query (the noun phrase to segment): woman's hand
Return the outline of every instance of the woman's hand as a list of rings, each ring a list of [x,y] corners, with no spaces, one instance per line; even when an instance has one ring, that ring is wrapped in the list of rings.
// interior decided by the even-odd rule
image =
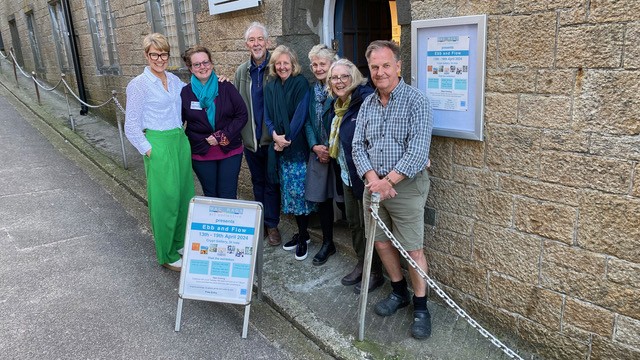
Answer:
[[[150,158],[151,153],[151,149],[150,149],[144,154],[149,158]]]
[[[205,139],[208,143],[208,144],[212,146],[216,146],[218,145],[218,141],[216,139],[213,135],[211,135]]]
[[[274,147],[276,151],[281,151],[286,147],[288,147],[291,143],[291,141],[287,140],[286,141],[285,135],[278,135],[274,130],[272,134],[272,135],[275,145]]]
[[[328,163],[329,161],[329,152],[327,146],[323,145],[313,145],[312,150],[316,155],[318,159],[321,163]]]

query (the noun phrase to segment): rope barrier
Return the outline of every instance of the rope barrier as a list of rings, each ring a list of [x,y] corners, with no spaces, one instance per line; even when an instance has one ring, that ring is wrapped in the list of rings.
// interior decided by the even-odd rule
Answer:
[[[83,101],[76,95],[68,84],[64,79],[61,79],[65,86],[76,100],[82,104],[91,108],[99,108],[108,104],[114,99],[112,97],[108,100],[99,105],[92,105],[87,103]]]
[[[120,103],[114,93],[113,96],[113,100],[118,109],[123,113],[121,114],[126,114],[126,112],[124,108]]]
[[[75,124],[71,111],[68,98],[69,93],[81,104],[90,108],[96,109],[107,105],[112,102],[113,102],[115,106],[116,118],[122,151],[123,165],[125,169],[128,169],[126,154],[124,143],[124,138],[120,116],[118,116],[118,111],[125,115],[125,110],[116,97],[116,91],[112,89],[112,96],[106,101],[97,105],[90,104],[82,100],[73,90],[64,78],[65,74],[61,74],[61,78],[55,86],[51,87],[47,87],[37,80],[34,72],[30,75],[26,73],[18,63],[12,49],[10,49],[7,56],[0,51],[0,58],[5,59],[11,58],[10,62],[11,62],[14,68],[14,74],[16,68],[27,78],[31,79],[34,83],[36,87],[36,94],[38,98],[38,102],[40,105],[40,97],[39,90],[40,88],[46,91],[52,91],[59,87],[61,83],[64,84],[65,95],[67,102],[67,109],[71,128],[75,132]],[[18,82],[17,73],[16,74],[16,82]]]
[[[10,51],[9,54],[10,54],[13,61],[18,70],[20,70],[20,71],[25,77],[30,78],[33,76],[28,74],[21,68],[17,61],[12,51]]]
[[[33,81],[42,89],[46,91],[52,91],[56,89],[62,82],[62,79],[60,79],[56,85],[50,88],[48,88],[43,85],[34,77],[33,76]]]
[[[66,81],[62,77],[54,87],[48,88],[39,82],[35,76],[27,74],[23,69],[18,63],[12,51],[9,51],[9,56],[4,55],[1,51],[0,54],[4,60],[10,56],[12,58],[13,62],[16,67],[25,77],[30,79],[34,81],[40,88],[46,91],[52,91],[58,87],[62,82],[74,98],[80,103],[91,108],[99,108],[103,106],[107,105],[114,100],[114,97],[98,105],[94,105],[87,103],[80,99],[78,95],[75,94],[73,90]],[[124,113],[124,110],[120,104],[118,106]]]

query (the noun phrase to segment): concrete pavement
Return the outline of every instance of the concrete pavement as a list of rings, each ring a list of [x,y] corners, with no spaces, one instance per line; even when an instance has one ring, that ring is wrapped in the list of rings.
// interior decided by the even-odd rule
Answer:
[[[263,353],[273,358],[311,358],[329,356],[347,359],[508,359],[505,355],[450,309],[430,300],[429,306],[433,319],[433,336],[425,341],[412,340],[408,329],[412,319],[411,307],[399,310],[393,317],[383,318],[373,314],[373,304],[388,293],[390,285],[370,294],[365,342],[356,341],[358,331],[357,314],[358,296],[339,280],[354,267],[355,260],[346,228],[337,224],[335,235],[339,250],[323,267],[312,266],[311,259],[321,244],[319,229],[313,230],[308,260],[300,262],[282,248],[265,245],[264,298],[262,302],[254,299],[248,340],[239,338],[242,322],[241,307],[187,300],[181,333],[173,333],[178,276],[156,265],[148,226],[142,162],[135,150],[127,144],[130,170],[121,169],[117,131],[113,125],[96,116],[76,117],[77,133],[68,129],[65,100],[54,93],[43,94],[43,106],[36,105],[29,81],[16,90],[5,60],[0,78],[2,92],[17,108],[0,99],[0,111],[17,119],[23,117],[47,136],[45,141],[21,120],[6,120],[3,128],[12,129],[1,134],[0,155],[10,161],[0,169],[0,245],[9,252],[1,257],[2,288],[0,317],[12,319],[1,328],[11,336],[0,340],[2,348],[17,351],[32,343],[48,339],[52,351],[63,347],[73,349],[79,357],[124,357],[130,352],[145,357],[163,357],[164,353],[180,354],[185,350],[188,358],[246,358],[246,349],[256,350],[251,357],[261,358]],[[291,218],[283,217],[281,228],[284,240],[290,238],[295,228]],[[212,331],[213,314],[228,313],[221,326]],[[226,342],[236,344],[221,357],[211,355]],[[241,197],[250,199],[250,188],[240,188]],[[284,316],[298,331],[285,324],[277,325]],[[267,339],[265,344],[258,344],[257,338]],[[313,342],[299,338],[302,333]],[[56,353],[39,351],[36,355]],[[61,156],[56,149],[74,161]],[[61,334],[70,334],[61,341]]]
[[[69,148],[63,137],[44,126],[40,127],[50,138],[45,137],[30,124],[40,122],[20,107],[16,108],[6,100],[5,88],[0,88],[0,156],[2,163],[0,170],[0,320],[0,353],[4,359],[153,358],[294,359],[305,358],[326,359],[331,358],[265,303],[256,303],[252,308],[252,325],[247,339],[241,339],[242,307],[206,302],[188,302],[183,315],[182,332],[174,333],[178,274],[160,267],[155,261],[155,251],[146,227],[126,212],[145,210],[141,208],[126,209],[102,186],[92,179],[95,169],[81,169],[73,160],[84,155]],[[65,148],[72,161],[57,150]]]

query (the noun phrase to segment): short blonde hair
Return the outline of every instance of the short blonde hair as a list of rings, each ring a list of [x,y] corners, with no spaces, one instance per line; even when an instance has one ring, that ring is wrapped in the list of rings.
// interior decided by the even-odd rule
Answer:
[[[311,50],[309,51],[308,56],[309,60],[312,61],[314,57],[317,57],[325,59],[331,62],[338,60],[338,57],[336,53],[333,49],[329,48],[324,44],[319,44],[314,46],[313,46]]]
[[[347,68],[347,71],[351,77],[353,83],[345,90],[349,93],[353,92],[353,90],[359,86],[367,83],[368,79],[364,77],[357,67],[353,63],[347,59],[342,59],[338,60],[332,64],[328,71],[326,85],[328,94],[333,97],[336,97],[331,88],[332,83],[330,79],[333,75],[334,68],[338,66],[342,66]]]
[[[270,77],[276,77],[277,75],[275,67],[275,64],[278,58],[282,55],[289,55],[292,66],[292,76],[299,75],[301,71],[301,67],[296,54],[293,50],[288,47],[284,45],[279,45],[272,52],[270,60],[268,64],[269,74]]]
[[[170,52],[170,47],[169,43],[167,39],[163,34],[157,33],[151,33],[144,38],[143,43],[145,54],[147,54],[152,46],[159,50],[164,51],[168,53]]]

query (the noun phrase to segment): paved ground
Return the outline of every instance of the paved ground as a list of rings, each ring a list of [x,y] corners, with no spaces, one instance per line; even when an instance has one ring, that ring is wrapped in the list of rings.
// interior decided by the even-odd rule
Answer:
[[[207,302],[189,302],[185,308],[182,331],[174,332],[178,273],[158,267],[149,233],[114,198],[73,162],[56,150],[55,146],[67,146],[59,135],[52,134],[55,145],[32,126],[6,99],[4,89],[0,87],[0,125],[3,130],[0,134],[0,246],[2,250],[0,257],[0,352],[3,358],[21,359],[84,358],[174,358],[268,359],[331,358],[265,303],[256,303],[252,310],[252,325],[247,339],[241,339],[243,307]]]
[[[173,333],[178,276],[159,267],[156,263],[148,227],[143,171],[140,158],[132,147],[127,144],[129,170],[123,170],[117,128],[97,116],[74,116],[77,126],[76,134],[69,129],[66,101],[54,93],[43,94],[43,106],[35,104],[33,92],[25,78],[17,89],[6,61],[0,61],[3,71],[0,78],[0,111],[5,117],[0,123],[5,130],[0,136],[0,244],[5,251],[0,256],[1,289],[0,304],[1,330],[0,351],[19,354],[23,357],[45,358],[69,350],[69,357],[162,357],[166,354],[185,354],[189,357],[226,358],[247,358],[247,349],[251,349],[251,358],[321,358],[324,354],[343,359],[508,359],[505,355],[451,310],[431,301],[429,307],[433,317],[433,336],[424,342],[410,338],[411,309],[407,307],[388,319],[373,314],[372,305],[389,291],[389,285],[369,295],[365,342],[356,341],[358,331],[357,314],[358,296],[338,282],[355,264],[346,229],[338,223],[336,230],[339,252],[322,267],[311,266],[311,257],[319,249],[320,233],[315,228],[309,258],[301,263],[289,251],[266,246],[264,257],[264,299],[253,303],[249,339],[240,339],[242,323],[241,307],[193,301],[186,302],[181,333]],[[294,228],[291,219],[285,217],[280,229],[285,239],[291,236]],[[248,198],[251,189],[240,189],[241,196]],[[211,355],[224,348],[224,356]],[[72,102],[74,114],[78,114],[78,106]],[[29,123],[39,129],[46,137],[34,130]]]

